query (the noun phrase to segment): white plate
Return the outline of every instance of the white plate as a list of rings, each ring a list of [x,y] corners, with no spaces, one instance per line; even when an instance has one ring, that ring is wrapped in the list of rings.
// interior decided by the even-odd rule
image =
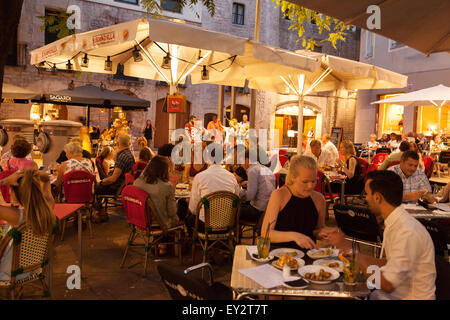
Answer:
[[[305,265],[305,261],[303,259],[295,257],[294,259],[298,261],[297,262],[299,266],[298,268],[290,268],[291,270],[292,271],[297,269]],[[272,266],[273,266],[278,269],[283,270],[283,267],[278,266],[277,263],[278,260],[276,260],[272,262]]]
[[[182,183],[178,183],[176,186],[176,189],[188,189],[189,185],[189,184]]]
[[[267,258],[257,258],[252,255],[250,255],[253,260],[260,263],[265,263],[271,261],[273,258],[274,260],[274,256],[269,255]]]
[[[308,251],[307,252],[308,257],[309,257],[312,259],[321,259],[334,256],[338,257],[339,250],[337,249],[325,248],[321,248],[319,249],[312,249]],[[325,253],[325,250],[330,251],[329,254]]]
[[[340,265],[336,267],[330,267],[330,268],[334,269],[339,272],[343,272],[344,270],[344,264],[342,261],[334,259],[318,259],[313,262],[313,265],[316,265],[329,267],[329,265],[329,264],[333,263],[337,263]]]
[[[312,283],[317,284],[327,284],[339,278],[340,275],[339,272],[331,268],[325,267],[327,266],[312,265],[308,265],[299,268],[298,271],[301,277]],[[308,278],[304,277],[306,273],[314,273],[318,275],[320,271],[320,269],[322,269],[327,272],[331,273],[331,277],[327,280],[320,281],[318,280],[312,280]]]
[[[293,257],[298,258],[303,258],[305,254],[300,250],[288,248],[280,248],[270,251],[269,255],[272,255],[279,258],[286,253],[290,253],[295,252],[298,254],[296,255],[289,254]]]

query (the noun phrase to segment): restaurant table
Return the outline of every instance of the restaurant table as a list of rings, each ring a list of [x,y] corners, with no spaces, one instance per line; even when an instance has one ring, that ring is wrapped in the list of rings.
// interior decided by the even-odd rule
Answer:
[[[450,219],[450,212],[446,212],[434,213],[433,211],[437,209],[429,209],[423,208],[423,210],[415,210],[407,209],[405,210],[411,214],[411,216],[412,216],[418,219],[420,218],[433,219]]]
[[[262,265],[251,259],[245,245],[238,245],[235,249],[231,280],[231,287],[233,291],[233,296],[235,300],[239,300],[249,295],[276,296],[306,297],[329,298],[344,298],[357,299],[369,297],[370,292],[365,282],[359,282],[354,286],[345,286],[342,279],[342,275],[336,281],[329,284],[309,284],[305,289],[291,289],[283,286],[279,286],[274,288],[265,288],[237,270],[255,267]],[[312,264],[311,259],[305,255],[304,259],[307,265]]]
[[[78,240],[79,260],[80,272],[82,268],[82,213],[80,209],[86,205],[84,204],[80,204],[60,203],[56,203],[54,207],[54,213],[58,218],[61,221],[71,215],[77,212],[78,216]]]
[[[340,202],[342,204],[344,204],[345,194],[345,189],[346,177],[345,175],[337,174],[334,172],[328,171],[324,171],[324,173],[327,177],[329,179],[330,183],[338,183],[341,185]]]
[[[450,176],[442,176],[440,177],[436,176],[432,176],[429,180],[430,184],[433,183],[441,185],[445,185],[449,183],[450,181]]]
[[[183,199],[190,198],[190,192],[188,189],[189,184],[179,183],[176,185],[175,192],[175,199]]]

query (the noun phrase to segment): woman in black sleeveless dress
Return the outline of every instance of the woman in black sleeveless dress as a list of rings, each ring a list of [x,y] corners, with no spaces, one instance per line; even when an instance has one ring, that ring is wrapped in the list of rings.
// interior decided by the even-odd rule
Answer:
[[[342,166],[343,173],[347,176],[345,184],[345,194],[359,194],[363,191],[364,187],[364,177],[362,173],[362,168],[360,162],[356,156],[356,152],[354,146],[352,142],[348,140],[341,141],[340,152],[344,160],[344,161],[338,159],[338,163]],[[337,193],[341,192],[341,184],[332,183],[331,186],[333,192]]]
[[[282,247],[311,249],[316,247],[315,243],[318,232],[325,227],[325,200],[322,194],[314,191],[317,177],[317,165],[313,158],[305,156],[295,156],[291,158],[286,185],[279,189],[273,192],[269,201],[262,226],[262,233],[267,232],[270,223],[270,239],[272,248]]]

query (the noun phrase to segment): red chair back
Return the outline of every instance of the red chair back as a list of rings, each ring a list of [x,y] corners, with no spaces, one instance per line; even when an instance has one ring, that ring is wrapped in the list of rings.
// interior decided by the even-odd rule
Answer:
[[[150,208],[147,203],[147,200],[149,196],[147,192],[135,186],[126,186],[122,192],[122,201],[124,209],[126,213],[128,222],[141,229],[145,230],[149,230],[150,228],[151,219]]]
[[[92,201],[93,192],[93,187],[94,175],[86,171],[80,170],[75,170],[67,173],[63,175],[63,186],[65,198],[67,203],[87,203]]]
[[[282,167],[283,167],[288,160],[289,160],[287,156],[281,155],[280,154],[279,159],[280,163]]]
[[[375,156],[373,158],[372,164],[376,165],[377,167],[377,169],[379,165],[384,162],[384,160],[390,155],[387,153],[377,153],[379,154],[375,154]]]
[[[390,162],[388,166],[389,169],[391,167],[397,165],[401,162],[399,161],[392,161],[394,162]]]
[[[360,164],[362,169],[362,174],[364,177],[367,173],[369,168],[369,164],[366,160],[362,158],[358,158]]]
[[[132,169],[135,180],[136,179],[139,177],[144,170],[148,164],[148,162],[140,161],[136,161],[132,168]]]
[[[430,178],[432,174],[434,163],[434,159],[432,157],[428,156],[426,158],[425,156],[423,160],[424,162],[424,171],[428,178]]]
[[[0,188],[2,195],[2,196],[5,201],[5,202],[10,203],[10,195],[9,186],[5,185],[2,185]],[[16,171],[17,170],[12,169],[8,169],[10,170],[7,170],[0,172],[0,179],[3,179],[7,177]]]
[[[285,149],[279,149],[279,156],[286,155],[287,154],[287,150]]]
[[[126,173],[125,176],[125,186],[132,185],[134,184],[135,179],[133,175],[129,173]]]

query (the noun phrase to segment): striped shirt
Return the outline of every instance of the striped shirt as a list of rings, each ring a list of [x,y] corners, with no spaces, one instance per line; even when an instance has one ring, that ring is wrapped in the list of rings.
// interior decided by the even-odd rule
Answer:
[[[418,169],[414,172],[414,174],[407,178],[402,171],[400,165],[396,165],[389,168],[388,170],[393,171],[402,178],[403,186],[403,194],[407,194],[418,191],[422,190],[426,190],[428,192],[432,192],[432,189],[428,179],[425,174],[422,170]]]

